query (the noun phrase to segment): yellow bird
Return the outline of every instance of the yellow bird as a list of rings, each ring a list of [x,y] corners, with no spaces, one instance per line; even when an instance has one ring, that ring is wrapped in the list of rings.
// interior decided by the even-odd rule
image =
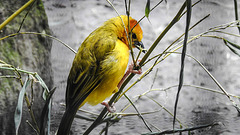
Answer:
[[[118,91],[118,88],[123,77],[129,60],[129,45],[127,37],[129,37],[132,29],[132,41],[133,47],[140,48],[144,48],[144,47],[141,41],[143,36],[143,32],[138,22],[130,17],[128,22],[128,16],[122,15],[121,16],[115,17],[108,20],[101,26],[92,32],[84,41],[81,45],[74,59],[68,78],[67,82],[66,95],[65,99],[66,101],[66,110],[62,118],[58,131],[58,135],[68,135],[72,124],[72,122],[78,109],[86,103],[92,105],[96,105],[104,101],[108,97],[114,93]],[[128,23],[131,30],[128,29]]]

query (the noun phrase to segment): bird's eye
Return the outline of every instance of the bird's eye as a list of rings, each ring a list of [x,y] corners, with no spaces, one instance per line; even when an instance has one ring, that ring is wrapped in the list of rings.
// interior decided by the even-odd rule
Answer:
[[[137,39],[137,37],[135,33],[132,33],[132,37],[133,39]]]

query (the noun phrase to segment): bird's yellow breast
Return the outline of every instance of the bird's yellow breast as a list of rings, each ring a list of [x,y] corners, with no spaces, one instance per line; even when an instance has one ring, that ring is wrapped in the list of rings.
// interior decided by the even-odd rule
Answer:
[[[101,62],[101,66],[105,72],[103,72],[104,77],[103,80],[99,86],[87,97],[82,105],[86,103],[86,102],[91,105],[96,105],[100,103],[106,99],[106,98],[111,96],[112,94],[118,90],[117,86],[120,81],[124,75],[129,59],[129,50],[128,46],[121,41],[122,40],[117,40],[116,46],[115,47],[113,51]]]

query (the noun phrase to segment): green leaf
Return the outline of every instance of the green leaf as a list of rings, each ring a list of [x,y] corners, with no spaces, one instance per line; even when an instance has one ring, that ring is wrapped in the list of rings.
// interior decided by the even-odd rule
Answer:
[[[40,76],[37,74],[35,76],[38,80],[41,86],[44,88],[43,95],[42,95],[44,100],[46,100],[49,94],[49,90],[47,86]]]
[[[148,19],[149,16],[150,10],[150,0],[147,0],[146,6],[145,9],[145,15]]]
[[[50,130],[51,114],[52,102],[51,98],[56,89],[56,86],[54,89],[49,92],[49,96],[48,96],[43,109],[41,114],[40,127],[40,135],[45,135],[45,128],[47,124],[48,126],[48,131],[47,129],[48,133],[46,134],[50,134]]]
[[[224,43],[232,52],[240,57],[240,54],[234,49],[232,48],[234,47],[238,49],[239,50],[240,50],[240,46],[236,44],[231,42],[226,39],[223,38],[223,41]],[[229,44],[229,45],[228,46],[228,44]],[[230,45],[232,46],[229,46]]]
[[[235,48],[240,50],[240,46],[234,43],[230,42],[230,41],[225,39],[227,43],[228,42],[231,46],[235,47]]]
[[[26,79],[26,80],[19,94],[18,101],[15,112],[14,117],[15,126],[16,134],[18,134],[18,130],[21,122],[22,116],[22,114],[23,100],[26,90],[27,86],[29,85],[31,81],[28,77],[28,75]]]

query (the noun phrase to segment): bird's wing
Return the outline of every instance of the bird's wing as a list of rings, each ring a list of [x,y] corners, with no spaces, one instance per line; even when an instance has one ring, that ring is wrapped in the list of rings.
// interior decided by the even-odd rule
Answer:
[[[95,37],[93,32],[83,43],[79,49],[78,52],[75,57],[68,79],[67,84],[66,99],[66,103],[67,107],[77,107],[81,105],[82,103],[86,98],[101,82],[104,78],[104,72],[101,67],[101,61],[103,61],[110,52],[114,49],[116,42],[114,38],[110,36],[106,37]]]

